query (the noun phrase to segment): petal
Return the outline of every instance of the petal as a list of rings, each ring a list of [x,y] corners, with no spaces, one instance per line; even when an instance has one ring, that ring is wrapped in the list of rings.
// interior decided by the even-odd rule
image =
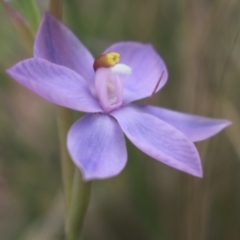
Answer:
[[[86,48],[68,28],[49,14],[47,12],[44,16],[37,34],[34,46],[34,56],[38,58],[42,58],[54,63],[67,67],[75,71],[79,74],[84,78],[88,80],[93,82],[94,78],[94,74],[93,65],[94,60],[90,52]]]
[[[115,119],[110,116],[102,114],[89,114],[75,122],[68,133],[67,144],[69,152],[75,164],[81,169],[85,180],[100,179],[112,177],[120,173],[126,164],[127,160],[127,152],[123,133]]]
[[[162,59],[150,44],[144,44],[136,42],[121,42],[113,45],[108,48],[104,53],[111,52],[116,52],[120,54],[120,63],[125,64],[132,68],[132,73],[129,75],[121,76],[123,84],[124,92],[124,102],[125,104],[138,99],[144,98],[151,95],[153,91],[156,86],[161,75],[162,77],[159,85],[157,91],[161,89],[165,84],[168,77],[168,73],[164,62]]]
[[[39,95],[45,99],[53,103],[69,108],[76,110],[87,112],[101,112],[102,110],[99,105],[97,101],[92,96],[87,88],[85,80],[79,75],[75,72],[68,68],[51,63],[43,59],[32,58],[27,60],[21,61],[11,68],[7,70],[7,73],[18,82]]]
[[[127,106],[111,113],[117,120],[127,137],[141,150],[150,156],[172,167],[182,171],[186,172],[195,176],[202,177],[202,171],[200,159],[198,152],[194,144],[187,139],[185,135],[169,124],[149,114],[143,113],[130,106]]]
[[[162,108],[151,106],[139,106],[139,109],[146,113],[150,114],[170,124],[183,133],[190,140],[194,142],[204,140],[216,134],[226,127],[232,123],[230,121],[222,119],[218,119],[203,117],[195,115],[187,114],[174,111]]]

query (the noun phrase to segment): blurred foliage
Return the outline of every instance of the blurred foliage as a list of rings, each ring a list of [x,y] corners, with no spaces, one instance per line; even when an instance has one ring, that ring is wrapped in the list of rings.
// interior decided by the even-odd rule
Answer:
[[[146,156],[128,142],[129,158],[127,168],[118,176],[111,179],[95,182],[90,206],[84,228],[83,240],[134,240],[240,240],[240,111],[239,106],[240,90],[240,2],[236,0],[188,0],[184,1],[164,0],[123,0],[119,1],[103,0],[66,0],[64,4],[64,21],[97,57],[111,43],[124,40],[151,42],[167,63],[170,75],[168,83],[160,93],[155,96],[153,104],[177,110],[201,115],[226,118],[236,123],[212,139],[197,144],[204,167],[204,179],[198,179],[172,169]],[[6,76],[5,69],[16,62],[29,56],[20,41],[2,5],[0,5],[0,33],[0,235],[2,240],[38,240],[62,239],[63,231],[63,210],[57,134],[54,106],[20,86]],[[38,0],[37,4],[42,15],[47,8],[48,1]],[[32,17],[30,12],[26,17],[24,9],[17,9],[28,19]],[[10,2],[17,8],[20,0]]]

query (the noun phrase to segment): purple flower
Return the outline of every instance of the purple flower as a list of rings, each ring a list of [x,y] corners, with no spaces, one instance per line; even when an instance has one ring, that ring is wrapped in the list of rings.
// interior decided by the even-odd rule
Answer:
[[[199,154],[193,142],[203,140],[214,135],[230,124],[230,121],[202,117],[180,113],[157,107],[133,104],[132,101],[148,97],[153,93],[155,87],[158,92],[167,82],[168,74],[164,62],[151,45],[134,42],[122,42],[114,44],[104,51],[103,55],[95,60],[90,53],[79,40],[75,37],[73,33],[49,14],[45,14],[36,38],[34,49],[34,57],[20,62],[6,71],[9,75],[21,84],[50,102],[75,110],[87,112],[87,114],[72,125],[67,138],[67,144],[69,152],[74,162],[81,170],[85,180],[108,178],[119,174],[127,162],[127,154],[124,133],[131,142],[148,155],[172,167],[199,177],[203,176]],[[157,84],[161,78],[160,85]]]

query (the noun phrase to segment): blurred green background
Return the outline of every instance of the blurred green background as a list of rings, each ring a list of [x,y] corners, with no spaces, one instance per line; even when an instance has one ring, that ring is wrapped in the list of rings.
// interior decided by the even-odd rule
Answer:
[[[64,5],[64,21],[90,50],[96,56],[112,43],[124,40],[133,40],[152,43],[166,63],[169,71],[169,82],[154,98],[151,103],[179,111],[232,120],[234,124],[213,138],[197,144],[201,156],[204,169],[204,179],[198,179],[177,171],[150,158],[128,143],[129,160],[127,166],[120,175],[111,179],[94,182],[91,201],[84,227],[82,240],[232,240],[240,239],[240,53],[240,2],[236,0],[187,0],[183,1],[165,0],[65,0]],[[63,239],[63,230],[64,216],[59,158],[55,107],[16,83],[5,74],[5,69],[18,61],[32,55],[21,42],[1,2],[0,3],[0,219],[0,240],[46,240]],[[29,14],[21,8],[20,0],[15,0],[10,3],[27,18]],[[48,7],[48,1],[38,0],[37,4],[42,15]],[[80,114],[75,112],[76,119]]]

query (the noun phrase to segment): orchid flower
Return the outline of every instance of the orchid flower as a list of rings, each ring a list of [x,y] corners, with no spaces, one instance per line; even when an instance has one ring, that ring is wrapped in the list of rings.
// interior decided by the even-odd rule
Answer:
[[[168,73],[164,62],[151,45],[135,42],[121,42],[114,44],[105,50],[101,56],[95,60],[91,54],[69,29],[46,12],[44,16],[37,34],[34,46],[34,57],[20,62],[7,70],[8,74],[18,82],[45,99],[55,104],[78,111],[86,112],[87,114],[74,123],[70,129],[67,138],[67,146],[73,161],[82,172],[84,180],[101,179],[112,177],[120,173],[127,163],[127,153],[124,135],[137,147],[142,151],[153,158],[176,169],[180,170],[198,177],[202,177],[202,169],[199,154],[193,142],[206,139],[214,135],[230,124],[227,120],[209,118],[186,114],[148,105],[139,105],[131,102],[150,96],[161,89],[167,81]]]

